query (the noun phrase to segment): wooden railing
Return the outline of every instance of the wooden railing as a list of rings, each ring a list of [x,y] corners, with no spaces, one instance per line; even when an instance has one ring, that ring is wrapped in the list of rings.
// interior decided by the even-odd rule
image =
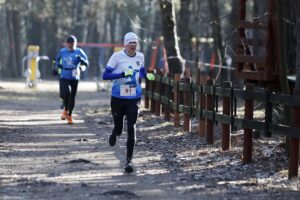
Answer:
[[[295,96],[273,93],[267,90],[256,91],[254,85],[250,84],[246,85],[245,89],[241,89],[233,87],[231,82],[224,82],[222,86],[216,85],[213,80],[208,80],[206,84],[199,85],[192,83],[190,78],[180,78],[179,73],[171,78],[156,74],[155,81],[146,81],[145,100],[145,107],[149,109],[154,113],[159,116],[163,113],[166,120],[171,120],[171,113],[173,114],[174,126],[180,126],[180,112],[183,116],[183,127],[184,131],[191,132],[191,118],[197,118],[199,123],[198,134],[206,137],[207,144],[214,144],[214,123],[222,123],[222,150],[226,150],[230,149],[230,132],[233,127],[240,129],[244,129],[243,158],[244,164],[252,161],[252,134],[253,130],[262,131],[267,138],[274,134],[286,135],[289,139],[289,178],[298,176],[299,141],[300,137],[300,98]],[[291,126],[281,124],[273,123],[273,116],[272,107],[277,104],[291,106],[293,113],[293,125]],[[263,119],[254,118],[254,103],[259,103],[265,106],[263,110],[265,114]],[[239,108],[243,107],[244,115],[237,115],[237,102],[239,102]],[[221,101],[222,105],[222,114],[218,106]]]

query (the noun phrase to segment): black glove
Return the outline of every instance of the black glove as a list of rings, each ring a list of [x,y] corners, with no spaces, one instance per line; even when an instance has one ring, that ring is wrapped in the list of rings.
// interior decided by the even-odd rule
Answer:
[[[63,69],[63,65],[62,64],[58,64],[57,67],[57,68],[62,69]]]
[[[80,62],[80,65],[83,65],[87,67],[88,65],[85,60],[85,59],[80,56],[81,55],[76,55],[76,58],[78,58]]]
[[[58,74],[57,70],[56,69],[52,69],[52,74],[53,76],[57,76]]]

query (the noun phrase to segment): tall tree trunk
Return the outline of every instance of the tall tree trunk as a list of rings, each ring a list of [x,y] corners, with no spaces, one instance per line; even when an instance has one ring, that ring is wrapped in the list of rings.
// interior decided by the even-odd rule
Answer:
[[[148,42],[150,42],[154,42],[157,38],[161,36],[161,33],[156,33],[155,30],[161,30],[161,20],[157,20],[157,17],[155,16],[159,16],[161,13],[159,9],[153,9],[151,10],[150,11],[151,15],[150,16],[151,19],[149,21],[149,32],[147,32],[147,38],[151,38],[151,41]],[[146,58],[151,58],[151,55],[153,51],[153,48],[148,48],[147,49],[146,51],[142,51],[145,53]],[[146,59],[145,62],[145,66],[150,66],[151,61],[150,59]],[[151,45],[148,43],[148,47]]]
[[[6,23],[7,15],[6,9],[2,8],[0,8],[0,36],[1,34],[0,45],[1,49],[9,49],[8,46],[8,39],[9,35],[8,34],[7,27]],[[7,69],[6,60],[8,57],[8,51],[0,51],[0,77],[4,77],[4,76],[6,73]]]
[[[274,15],[275,19],[273,25],[276,28],[273,34],[274,36],[274,41],[276,49],[272,50],[276,54],[278,54],[274,57],[277,58],[276,63],[276,67],[278,67],[278,71],[280,87],[281,93],[286,94],[290,94],[290,91],[287,78],[288,73],[287,58],[286,54],[287,50],[286,46],[287,42],[291,38],[287,38],[286,35],[287,31],[285,22],[281,19],[285,18],[289,7],[288,2],[287,0],[277,0],[274,2],[270,0],[269,2],[269,6],[273,6],[273,7],[275,11],[273,15]],[[283,123],[287,125],[291,125],[292,110],[291,106],[287,105],[283,105]],[[286,136],[287,151],[288,150],[289,140],[288,136],[287,138]]]
[[[145,31],[141,29],[139,32],[139,37],[142,39],[146,38],[145,37]],[[148,16],[144,17],[146,16],[142,14],[140,17],[141,19],[141,23],[145,23],[147,21],[146,17]],[[140,1],[140,5],[138,5],[142,8],[145,8],[146,4],[145,5],[145,0],[140,0],[139,3]],[[140,42],[140,45],[139,43],[141,51],[144,52],[144,50],[145,46],[143,42]]]
[[[218,61],[220,57],[222,63],[218,63],[221,65],[223,65],[225,59],[224,58],[224,47],[222,43],[221,26],[219,16],[218,0],[208,0],[212,23],[212,33],[214,40],[214,48],[215,54],[218,59]],[[220,68],[219,70],[221,71],[221,82],[227,80],[227,70],[225,69]]]
[[[124,36],[127,32],[133,31],[131,29],[131,22],[129,17],[124,18],[126,19],[122,19],[122,30]]]
[[[74,0],[73,7],[73,23],[74,25],[72,30],[71,30],[74,35],[76,32],[76,36],[78,40],[79,41],[84,41],[84,30],[86,30],[88,24],[83,21],[87,16],[84,7],[88,2],[87,0]]]
[[[264,14],[267,10],[267,1],[255,0],[254,0],[253,5],[253,19],[262,23],[266,24],[266,18],[264,15]],[[254,29],[253,32],[253,38],[257,39],[262,38],[266,38],[266,32],[258,29]],[[253,51],[253,55],[262,55],[266,53],[262,47],[260,47],[254,46]]]
[[[287,78],[288,73],[287,56],[287,43],[290,39],[291,38],[287,38],[287,26],[286,22],[281,19],[283,18],[281,17],[286,18],[288,17],[289,9],[289,1],[287,0],[278,0],[276,1],[277,7],[277,20],[278,36],[277,38],[280,49],[279,47],[279,54],[281,55],[278,55],[280,62],[278,65],[279,67],[279,71],[280,81],[281,91],[286,94],[290,94],[290,91]]]
[[[288,11],[290,12],[287,12],[286,19],[290,19],[287,21],[284,20],[285,26],[286,24],[286,36],[287,44],[286,50],[287,50],[286,54],[287,58],[287,65],[289,68],[289,74],[293,74],[295,73],[296,61],[296,47],[297,43],[294,41],[296,41],[295,26],[294,21],[295,23],[295,15],[296,13],[294,8],[293,1],[287,1],[288,3]]]
[[[300,7],[300,1],[298,0],[293,0],[293,5],[295,16],[295,25],[296,43],[296,78],[295,89],[296,89],[300,90],[300,11],[299,13]]]
[[[41,44],[42,32],[42,28],[43,28],[41,19],[33,13],[31,13],[28,18],[27,29],[28,45],[39,45]]]
[[[17,46],[17,39],[14,37],[18,34],[14,33],[19,30],[16,30],[14,24],[16,20],[14,19],[17,15],[14,10],[8,10],[7,13],[7,27],[9,38],[9,55],[6,66],[8,70],[8,76],[15,77],[19,76],[18,75],[18,63],[17,50],[15,49],[19,48]],[[20,65],[19,67],[21,67]]]
[[[47,55],[47,48],[48,42],[49,42],[47,37],[46,36],[47,29],[44,27],[48,26],[45,24],[45,21],[42,21],[41,26],[42,28],[41,33],[41,37],[39,47],[40,45],[39,55],[42,56]],[[48,62],[44,60],[40,60],[38,65],[41,74],[41,78],[44,78],[51,75],[52,70],[51,66],[52,67],[49,63],[53,63],[52,62]]]
[[[176,22],[174,6],[174,2],[169,0],[160,0],[160,6],[162,18],[162,30],[164,38],[164,44],[166,49],[168,60],[169,72],[172,74],[178,73],[182,73],[184,71],[183,69],[183,65],[181,56],[178,43],[178,38],[176,28]]]
[[[99,53],[99,49],[97,48],[91,48],[87,49],[89,55],[90,65],[89,73],[94,75],[98,75],[99,73],[98,61]],[[88,25],[88,31],[87,38],[87,42],[95,42],[99,41],[99,35],[97,31],[97,27],[96,20],[91,20]],[[96,57],[98,59],[95,59]],[[92,59],[93,57],[94,59]]]
[[[232,0],[232,4],[231,2],[232,8],[230,20],[230,33],[228,34],[233,34],[233,38],[232,36],[230,42],[231,50],[229,51],[229,55],[230,55],[232,59],[232,63],[231,66],[236,66],[235,61],[235,57],[234,53],[236,45],[236,41],[235,39],[237,36],[237,31],[235,31],[238,18],[240,17],[238,16],[239,10],[239,0]],[[235,70],[231,70],[230,75],[230,76],[229,80],[233,82],[234,85],[238,85],[237,79],[235,74]]]
[[[116,41],[115,37],[116,33],[116,27],[117,11],[116,13],[117,8],[116,5],[113,4],[111,8],[112,10],[112,12],[110,14],[110,22],[109,20],[110,26],[110,33],[111,43],[115,43]]]
[[[14,11],[13,23],[14,27],[14,36],[15,42],[16,60],[16,73],[18,77],[19,77],[23,76],[21,74],[22,61],[21,44],[21,20],[19,11]]]
[[[39,54],[41,54],[41,51],[45,51],[42,48],[43,29],[43,23],[42,19],[38,17],[35,13],[30,13],[29,17],[28,18],[29,21],[27,23],[27,31],[28,45],[36,45],[40,47]],[[45,66],[43,61],[41,62],[39,62],[39,70],[41,73],[41,77],[43,77],[47,76],[46,64]]]
[[[183,58],[189,60],[191,57],[191,36],[189,26],[189,20],[190,12],[189,10],[190,0],[181,0],[181,7],[179,17],[178,30],[178,34],[180,38],[180,48]]]
[[[47,30],[45,33],[44,37],[46,38],[45,41],[46,45],[44,45],[46,50],[45,53],[47,55],[51,58],[50,59],[54,60],[57,52],[59,48],[61,45],[58,41],[57,32],[58,28],[56,23],[54,17],[46,20],[48,21],[44,22],[47,23]],[[50,41],[52,42],[49,42]]]

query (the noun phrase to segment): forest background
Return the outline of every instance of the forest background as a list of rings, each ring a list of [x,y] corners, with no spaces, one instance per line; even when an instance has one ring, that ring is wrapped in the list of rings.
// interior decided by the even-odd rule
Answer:
[[[157,48],[155,41],[163,35],[162,30],[169,24],[164,24],[162,19],[163,13],[162,4],[169,1],[174,5],[175,15],[175,25],[177,32],[180,52],[188,67],[197,67],[196,61],[211,62],[213,53],[221,55],[222,64],[234,68],[234,47],[236,28],[236,23],[238,16],[240,0],[120,0],[70,0],[66,1],[50,0],[0,0],[0,7],[0,78],[22,77],[22,60],[27,54],[28,45],[40,45],[40,55],[48,55],[50,61],[40,61],[41,78],[51,77],[51,61],[62,46],[68,35],[74,34],[80,43],[101,43],[122,44],[123,36],[126,32],[133,31],[141,38],[139,48],[146,56],[145,67],[149,66],[152,52]],[[289,73],[295,73],[297,53],[297,21],[297,0],[290,1],[286,0],[274,0],[280,8],[278,12],[279,28],[284,33],[283,37],[285,42],[284,51],[286,59],[286,67]],[[99,76],[114,48],[101,48],[83,47],[90,59],[91,64],[87,77],[92,78]],[[268,15],[267,10],[267,1],[247,0],[246,20],[251,21],[256,20],[265,21]],[[161,49],[155,65],[160,66],[162,57]],[[230,73],[226,73],[222,79],[231,79]],[[256,38],[262,37],[258,33],[248,32],[249,35],[257,34]],[[226,69],[227,72],[233,71]]]

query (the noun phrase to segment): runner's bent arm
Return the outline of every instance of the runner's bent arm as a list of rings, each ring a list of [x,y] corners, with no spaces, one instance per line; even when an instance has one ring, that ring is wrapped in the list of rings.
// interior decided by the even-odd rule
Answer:
[[[79,55],[77,56],[80,61],[80,64],[86,66],[86,68],[89,66],[89,62],[87,56],[82,49],[79,49]]]
[[[106,65],[105,72],[103,74],[103,80],[112,80],[122,78],[124,77],[123,73],[124,72],[115,74],[111,73],[114,71],[114,68],[107,66]]]

